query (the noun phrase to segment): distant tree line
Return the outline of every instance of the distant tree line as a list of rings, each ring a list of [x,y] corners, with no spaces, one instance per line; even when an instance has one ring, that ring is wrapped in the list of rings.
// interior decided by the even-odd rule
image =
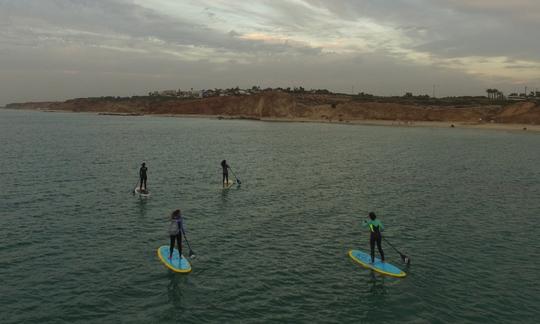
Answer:
[[[425,94],[416,95],[411,92],[407,92],[401,96],[379,96],[361,91],[353,95],[342,93],[338,93],[325,89],[306,89],[302,86],[286,87],[278,87],[274,88],[270,87],[264,88],[258,85],[254,85],[249,88],[242,89],[238,86],[224,89],[219,88],[200,90],[190,90],[184,91],[180,90],[169,90],[148,92],[148,96],[134,96],[130,97],[108,96],[86,98],[90,100],[100,100],[117,101],[142,99],[151,97],[152,100],[164,100],[212,97],[219,96],[239,96],[252,95],[263,92],[272,92],[274,91],[295,94],[343,95],[346,96],[351,96],[353,100],[367,101],[371,100],[383,102],[394,102],[406,100],[413,102],[420,101],[427,103],[432,101],[441,104],[474,100],[478,104],[482,103],[482,99],[486,101],[486,96],[466,96],[444,97],[435,98]],[[540,92],[535,92],[531,91],[530,94],[522,93],[512,93],[507,97],[499,90],[495,88],[486,89],[488,101],[493,101],[512,100],[519,97],[523,100],[540,98]]]
[[[488,95],[488,99],[491,100],[504,100],[505,98],[503,92],[498,90],[499,89],[494,89],[488,88],[490,89],[486,89],[486,91]]]

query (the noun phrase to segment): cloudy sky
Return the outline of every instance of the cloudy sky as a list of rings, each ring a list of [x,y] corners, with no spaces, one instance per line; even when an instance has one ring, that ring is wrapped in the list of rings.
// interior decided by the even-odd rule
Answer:
[[[436,96],[457,95],[482,95],[486,88],[497,87],[506,93],[525,88],[540,88],[540,0],[262,0],[242,1],[228,0],[0,0],[0,105],[12,102],[36,100],[52,100],[91,96],[144,94],[152,90],[161,89],[266,86],[303,86],[307,88],[326,88],[347,93],[361,91],[383,95],[400,95],[407,91],[431,94],[435,85]]]

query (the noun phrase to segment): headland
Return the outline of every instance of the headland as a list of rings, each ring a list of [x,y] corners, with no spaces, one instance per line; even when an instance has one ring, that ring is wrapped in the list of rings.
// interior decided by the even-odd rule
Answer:
[[[492,129],[540,130],[540,100],[510,101],[490,100],[485,97],[464,97],[430,98],[426,96],[390,97],[381,97],[325,93],[291,93],[279,91],[263,91],[258,93],[246,95],[218,96],[198,98],[184,98],[164,96],[106,97],[80,98],[55,102],[33,102],[8,104],[5,108],[12,109],[26,109],[46,111],[91,112],[102,114],[129,116],[152,115],[210,117],[225,119],[244,119],[274,121],[321,122],[340,123],[409,126],[450,127],[470,127]]]

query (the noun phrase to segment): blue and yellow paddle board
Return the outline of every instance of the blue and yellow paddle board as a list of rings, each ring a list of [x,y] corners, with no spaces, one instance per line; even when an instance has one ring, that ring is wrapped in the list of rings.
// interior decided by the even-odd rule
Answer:
[[[175,272],[180,273],[187,273],[191,272],[191,267],[190,263],[184,256],[179,254],[178,250],[175,248],[173,252],[173,255],[171,259],[169,259],[169,255],[170,247],[168,246],[161,246],[157,251],[158,256],[160,260],[166,267]]]
[[[375,262],[371,264],[371,256],[368,254],[358,250],[350,250],[348,254],[355,261],[364,267],[372,270],[382,274],[394,277],[401,278],[406,276],[406,273],[401,270],[395,266],[391,264],[386,262],[382,262],[379,258],[375,258]]]

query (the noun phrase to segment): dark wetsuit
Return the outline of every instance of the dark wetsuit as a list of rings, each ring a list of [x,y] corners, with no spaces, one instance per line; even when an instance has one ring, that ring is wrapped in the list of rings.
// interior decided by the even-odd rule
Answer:
[[[223,183],[228,183],[228,169],[229,167],[225,161],[224,160],[221,164],[223,171]]]
[[[140,168],[140,190],[142,191],[143,185],[144,183],[144,188],[146,191],[147,187],[147,166],[146,168],[145,166]]]
[[[375,243],[381,256],[381,259],[384,263],[384,253],[381,245],[382,241],[382,237],[381,230],[385,229],[380,221],[376,220],[371,220],[364,223],[364,226],[369,227],[370,231],[370,241],[371,259],[374,263],[375,253]]]

